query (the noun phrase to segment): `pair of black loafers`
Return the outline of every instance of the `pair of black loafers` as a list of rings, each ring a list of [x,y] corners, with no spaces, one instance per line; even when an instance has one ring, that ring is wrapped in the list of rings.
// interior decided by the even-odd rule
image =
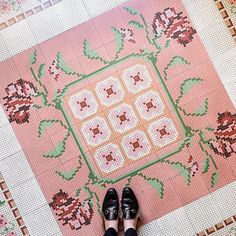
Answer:
[[[137,215],[139,208],[138,202],[136,197],[134,193],[131,188],[127,187],[125,187],[122,192],[121,207],[123,215],[123,219],[134,219]],[[111,188],[107,191],[107,192],[104,199],[102,209],[104,216],[106,220],[117,220],[119,215],[119,202],[118,195],[115,189]]]

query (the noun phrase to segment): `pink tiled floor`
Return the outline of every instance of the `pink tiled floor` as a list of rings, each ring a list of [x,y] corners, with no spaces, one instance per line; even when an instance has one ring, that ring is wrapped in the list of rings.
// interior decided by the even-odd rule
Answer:
[[[127,184],[134,188],[141,205],[148,206],[141,209],[143,223],[147,223],[197,199],[235,180],[234,161],[236,146],[230,141],[235,135],[235,110],[197,34],[188,33],[193,26],[180,0],[170,1],[163,0],[157,5],[155,0],[132,0],[88,22],[82,24],[9,59],[0,63],[2,73],[0,93],[2,98],[8,96],[2,102],[5,106],[7,114],[12,116],[12,126],[42,189],[50,205],[64,235],[102,235],[103,228],[100,214],[103,197],[108,187],[112,186],[120,190]],[[97,84],[111,76],[117,78],[125,95],[115,103],[107,106],[102,103],[102,99],[96,91]],[[149,103],[148,109],[158,109],[159,113],[147,120],[138,111],[134,104],[136,99],[151,90],[157,92],[164,106],[163,112]],[[86,132],[92,132],[88,138],[81,128],[84,124],[97,116],[101,117],[107,123],[102,139],[96,139],[102,125],[93,127]],[[80,207],[84,213],[68,220],[65,218],[78,209],[71,204],[68,211],[60,198],[69,202],[69,197],[86,204]],[[156,41],[152,26],[156,12],[166,18],[167,24],[160,20],[159,25],[163,31],[161,38]],[[219,141],[224,139],[229,151],[227,160],[221,151],[213,150],[211,144],[217,133]],[[131,137],[135,140],[126,143],[129,147],[122,146],[122,140],[139,129],[146,137],[146,143],[141,146],[137,134]],[[111,115],[112,110],[127,103],[135,113],[131,116],[129,111],[121,112],[120,117]],[[142,69],[135,69],[126,77],[124,72],[137,65],[143,65],[147,73],[142,74]],[[129,29],[133,40],[121,34],[120,28]],[[81,96],[72,105],[71,98],[86,91],[91,92]],[[184,41],[180,41],[177,26],[182,26]],[[172,64],[167,72],[167,80],[164,79],[166,67],[173,57]],[[161,45],[161,49],[149,43],[147,37]],[[37,60],[28,60],[37,49]],[[118,149],[107,149],[103,152],[105,145],[112,145]],[[142,17],[146,18],[147,25],[140,26]],[[84,39],[88,41],[91,48],[83,47]],[[225,112],[225,119],[219,121],[218,117]],[[111,27],[116,27],[115,41]],[[59,196],[60,189],[69,195]],[[135,155],[133,159],[127,153],[134,151]],[[113,124],[121,121],[119,129]],[[147,147],[142,155],[136,153]],[[134,25],[137,29],[130,25],[129,21],[135,21]],[[167,117],[174,127],[168,126]],[[161,119],[165,119],[165,124],[159,124]],[[153,129],[149,129],[154,123],[158,125]],[[133,7],[126,11],[123,6]],[[60,209],[65,212],[60,216]],[[115,95],[114,91],[107,96]],[[170,45],[165,43],[170,39]],[[124,129],[123,123],[128,124]],[[181,99],[177,105],[180,94]],[[116,53],[115,47],[120,52]],[[21,77],[22,81],[17,82]]]

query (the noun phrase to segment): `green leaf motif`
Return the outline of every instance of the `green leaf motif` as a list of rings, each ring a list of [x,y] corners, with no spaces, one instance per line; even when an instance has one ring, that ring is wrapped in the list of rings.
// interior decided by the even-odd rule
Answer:
[[[52,151],[50,151],[46,152],[43,156],[47,158],[57,158],[59,157],[64,153],[66,145],[66,143],[64,140],[59,142],[58,143]]]
[[[132,21],[129,22],[129,24],[135,28],[140,30],[145,28],[144,25],[143,25],[137,21],[132,20]]]
[[[202,104],[201,107],[197,108],[194,112],[188,112],[184,109],[179,106],[179,109],[185,114],[183,115],[195,117],[201,116],[203,116],[207,113],[208,109],[208,99],[205,99]]]
[[[151,179],[150,180],[149,178],[148,183],[152,186],[157,190],[158,194],[160,197],[162,199],[164,195],[164,186],[163,182],[162,182],[155,178]]]
[[[137,10],[131,7],[127,6],[123,8],[125,10],[131,14],[134,15],[140,14]]]
[[[218,172],[214,172],[211,177],[211,187],[217,186],[215,185],[218,183],[219,177],[219,173]]]
[[[83,49],[84,55],[91,59],[97,59],[99,58],[99,54],[95,51],[91,49],[89,44],[88,40],[84,40],[83,45]]]
[[[170,164],[174,167],[172,168],[179,170],[181,174],[184,178],[187,185],[190,185],[191,181],[191,178],[189,170],[181,163],[177,162],[176,163],[172,163]]]
[[[43,77],[45,73],[45,69],[46,65],[45,64],[41,64],[39,67],[38,72],[38,77],[39,79]]]
[[[116,53],[120,53],[124,47],[124,41],[122,33],[117,29],[114,27],[112,27],[112,30],[114,34],[116,49],[115,48],[116,52]]]
[[[185,80],[183,84],[181,84],[181,94],[185,95],[186,94],[190,91],[193,86],[198,84],[203,81],[202,80],[201,78],[190,78],[186,80]]]
[[[200,78],[189,78],[187,79],[181,84],[180,89],[180,94],[177,99],[176,102],[178,104],[183,96],[187,94],[192,88],[193,86],[198,84],[202,82],[202,79]]]
[[[43,120],[39,123],[38,130],[38,136],[41,137],[45,131],[46,128],[51,126],[52,124],[59,123],[64,129],[68,130],[67,126],[64,124],[63,123],[61,120],[51,119],[53,120]],[[68,133],[66,137],[70,136],[69,135]]]
[[[37,110],[41,109],[42,107],[42,106],[35,104],[34,104],[31,106]]]
[[[79,169],[74,169],[76,170],[72,170],[68,172],[64,171],[57,171],[56,173],[65,180],[69,181],[73,179],[76,174],[78,173]]]
[[[204,174],[208,172],[209,171],[210,163],[210,158],[206,158],[203,163],[203,167],[202,170],[203,168],[202,173]]]
[[[169,47],[171,42],[171,40],[167,40],[165,44],[165,48]]]
[[[163,71],[165,79],[167,80],[168,70],[172,67],[176,67],[178,65],[182,65],[191,64],[187,61],[188,60],[180,56],[174,56],[167,65],[164,69]]]
[[[108,63],[109,62],[100,57],[98,53],[92,49],[91,50],[90,45],[88,41],[88,40],[85,39],[83,43],[83,51],[84,55],[88,57],[90,59],[92,59],[99,60],[105,64],[106,64]]]
[[[35,50],[32,54],[31,52],[30,59],[30,64],[32,65],[36,63],[37,59],[37,50]]]
[[[208,104],[209,106],[208,101],[208,99],[206,98],[202,103],[201,107],[197,108],[194,112],[194,114],[193,112],[194,116],[202,116],[206,114],[208,110]]]
[[[66,64],[62,55],[59,51],[57,54],[57,65],[64,73],[68,75],[73,75],[77,73],[67,65]]]
[[[55,123],[55,120],[42,120],[39,125],[38,128],[38,136],[41,137],[45,131],[46,128],[49,127],[54,123]]]

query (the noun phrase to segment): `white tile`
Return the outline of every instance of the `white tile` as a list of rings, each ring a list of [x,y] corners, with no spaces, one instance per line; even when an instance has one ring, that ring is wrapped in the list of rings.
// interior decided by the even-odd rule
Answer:
[[[158,220],[155,220],[151,222],[150,223],[145,225],[140,228],[138,233],[140,233],[137,235],[142,236],[164,236],[166,235],[162,232],[158,223]]]
[[[236,46],[228,51],[219,55],[212,59],[212,61],[221,79],[223,84],[226,84],[230,82],[236,81]]]
[[[225,84],[224,86],[232,102],[233,103],[235,108],[236,108],[236,79],[235,77],[235,81],[230,83]]]
[[[116,0],[117,5],[120,4],[121,4],[128,1],[129,0]]]
[[[194,235],[195,233],[194,229],[189,220],[183,207],[159,219],[159,221],[160,229],[164,232],[166,236],[173,236],[173,233],[175,233],[175,235],[179,235],[184,236]]]
[[[236,209],[236,182],[234,182],[226,186],[211,194],[212,198],[216,204],[220,212],[223,217],[223,219],[227,218],[233,215],[235,215]]]
[[[80,24],[90,19],[90,17],[86,9],[84,4],[83,4],[82,0],[63,0],[63,1],[57,4],[52,8],[54,8],[54,12],[58,15],[59,18],[61,23],[64,30],[67,30]]]
[[[214,225],[219,222],[223,220],[223,219],[217,206],[210,195],[208,195],[184,207],[186,213],[188,218],[190,221],[195,231],[196,232],[197,232],[201,231],[210,226]]]
[[[34,175],[30,166],[25,156],[23,151],[20,151],[0,161],[0,171],[4,177],[6,181],[9,188],[12,188],[30,179],[34,178]]]
[[[29,230],[30,235],[35,236],[50,236],[54,235],[57,236],[61,236],[62,234],[56,221],[51,210],[48,205],[46,205],[28,214],[23,217],[26,224]]]
[[[90,16],[94,17],[103,13],[111,9],[116,6],[117,6],[117,4],[115,0],[103,1],[105,0],[98,0],[94,1],[88,0],[83,0],[84,3],[90,15]]]
[[[11,56],[10,53],[10,52],[7,47],[1,34],[0,35],[0,61],[3,61]]]
[[[215,5],[214,1],[204,0],[183,0],[183,2],[190,15],[195,27],[197,28],[197,30],[205,28],[212,24],[214,21],[214,24],[217,24],[222,21],[222,17],[221,17],[219,12],[216,6]]]
[[[58,232],[54,234],[52,235],[54,236],[63,236],[62,232]]]
[[[11,26],[12,27],[8,27],[5,29],[1,30],[1,34],[6,45],[10,52],[11,56],[15,55],[37,44],[36,43],[33,33],[32,33],[26,20],[23,20],[19,22]]]
[[[199,35],[208,52],[210,57],[214,57],[223,53],[235,47],[235,43],[224,22],[217,8],[214,4],[214,1],[204,0],[183,0],[184,4],[189,14],[190,18],[194,24]]]
[[[63,32],[63,28],[61,24],[60,16],[58,16],[54,10],[54,6],[52,6],[28,18],[27,17],[27,21],[31,30],[32,31],[37,43],[40,43],[57,35]]]
[[[226,26],[225,25],[224,21],[222,21],[217,24],[213,24],[208,27],[198,31],[200,37],[208,52],[210,57],[213,58],[218,55],[220,55],[231,49],[235,47],[235,43]]]
[[[12,125],[8,124],[1,127],[0,128],[0,161],[5,158],[14,154],[22,150],[22,149],[11,126]]]
[[[13,197],[22,215],[24,215],[36,210],[37,209],[47,204],[46,200],[44,196],[36,179],[35,178],[27,181],[11,189],[10,190]]]
[[[7,116],[6,115],[2,105],[0,105],[0,127],[5,126],[3,125],[9,124],[9,121]]]

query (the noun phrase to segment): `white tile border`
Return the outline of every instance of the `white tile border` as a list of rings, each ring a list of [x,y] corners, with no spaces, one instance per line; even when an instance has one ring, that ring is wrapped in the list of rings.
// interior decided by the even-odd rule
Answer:
[[[224,85],[226,90],[234,105],[236,108],[236,71],[235,67],[236,49],[236,44],[219,12],[214,1],[204,0],[182,0],[188,12],[190,17],[193,22],[198,33],[218,73],[221,80]]]
[[[141,227],[139,231],[141,236],[170,236],[174,235],[183,236],[192,236],[206,229],[211,227],[220,222],[236,214],[236,181],[200,199],[174,211],[168,214]],[[211,235],[217,235],[222,236],[227,234],[221,234],[228,231],[226,227]],[[229,229],[231,226],[229,224]]]
[[[44,235],[52,235],[61,231],[53,215],[37,181],[25,156],[19,143],[11,126],[8,122],[6,116],[2,110],[1,112],[1,117],[4,121],[2,126],[0,128],[0,172],[5,180],[9,190],[21,214],[25,221],[27,227],[29,231],[31,236]],[[47,231],[45,234],[45,229]]]
[[[59,2],[49,7],[6,28],[0,31],[0,62],[34,46],[53,37],[82,23],[85,22],[91,18],[101,14],[126,1],[127,0],[115,0],[105,1],[101,0],[97,1],[89,0],[58,0]]]

